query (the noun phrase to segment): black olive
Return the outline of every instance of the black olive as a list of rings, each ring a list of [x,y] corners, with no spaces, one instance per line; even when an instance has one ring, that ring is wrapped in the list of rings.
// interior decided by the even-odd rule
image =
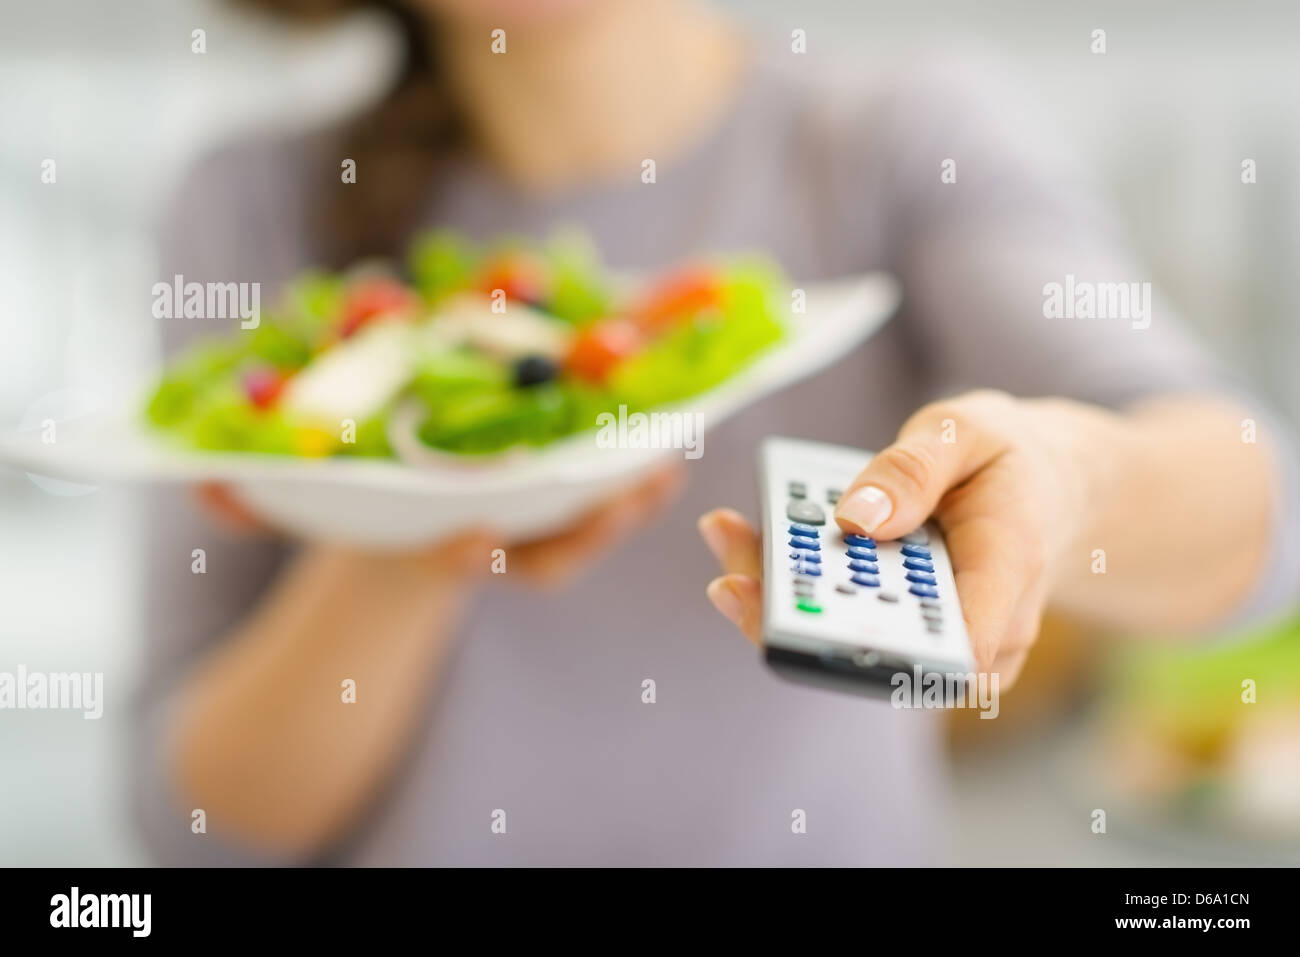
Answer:
[[[556,378],[559,372],[558,365],[551,359],[542,355],[528,355],[517,360],[513,368],[513,376],[516,387],[530,387],[548,382]]]

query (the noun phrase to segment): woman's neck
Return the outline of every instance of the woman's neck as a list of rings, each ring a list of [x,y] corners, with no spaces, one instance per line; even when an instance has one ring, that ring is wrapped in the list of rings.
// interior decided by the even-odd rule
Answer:
[[[506,29],[505,53],[492,52],[491,28],[484,24],[439,24],[439,49],[451,92],[467,117],[473,146],[523,190],[542,193],[595,179],[639,178],[645,158],[664,166],[699,137],[725,112],[740,80],[743,51],[738,31],[717,14],[686,0],[596,0],[557,22]]]

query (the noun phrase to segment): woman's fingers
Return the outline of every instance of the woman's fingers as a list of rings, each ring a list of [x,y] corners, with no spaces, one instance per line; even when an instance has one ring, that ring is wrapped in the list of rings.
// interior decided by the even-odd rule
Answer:
[[[208,482],[196,486],[195,493],[202,506],[226,528],[238,532],[248,534],[274,534],[275,530],[258,515],[242,503],[234,494],[228,486],[222,483]]]
[[[735,625],[754,644],[761,645],[761,586],[759,581],[749,576],[737,574],[728,574],[712,580],[707,588],[707,595],[716,608]]]
[[[589,512],[570,530],[549,538],[512,547],[509,551],[509,568],[520,572],[533,583],[548,587],[559,587],[573,580],[599,555],[604,553],[643,526],[675,497],[681,486],[683,477],[681,467],[674,466],[661,470],[639,485]]]
[[[990,670],[998,676],[998,694],[1008,690],[1014,685],[1023,669],[1028,657],[1028,649],[1004,654],[999,654]]]
[[[1036,619],[1027,627],[1025,598],[1037,587],[1039,576],[1026,559],[1011,528],[996,518],[978,517],[952,525],[945,532],[960,602],[979,671],[991,671],[1000,653],[1018,652],[1032,642],[1032,636],[1024,637],[1019,633],[1036,625]]]
[[[731,509],[716,509],[701,517],[697,525],[702,537],[724,571],[724,575],[713,580],[707,588],[707,595],[716,608],[735,625],[755,644],[761,644],[761,542],[758,534],[743,516]]]
[[[945,514],[947,547],[953,564],[957,587],[979,672],[998,670],[1001,689],[1012,685],[1036,636],[1045,594],[1038,548],[1029,525],[1006,505],[1009,494],[1004,476],[984,480],[978,478],[962,488],[962,501],[954,520]],[[718,610],[756,644],[762,644],[761,537],[736,510],[718,509],[701,516],[698,524],[701,535],[725,573],[708,584],[707,595]]]
[[[745,518],[734,510],[723,508],[708,512],[699,519],[697,526],[703,539],[720,564],[724,572],[759,579],[762,571],[761,542],[758,534]]]
[[[1022,596],[1006,631],[1001,637],[991,671],[998,674],[999,691],[1008,691],[1017,681],[1040,631],[1043,613],[1046,602],[1046,589],[1041,581],[1030,586],[1029,590]]]
[[[509,551],[509,568],[536,583],[548,586],[562,585],[582,572],[596,556],[608,550],[646,523],[675,496],[682,483],[682,467],[674,465],[660,470],[639,485],[590,511],[570,530],[550,538],[513,547]],[[239,501],[227,486],[219,483],[205,483],[196,488],[197,495],[204,507],[229,529],[246,533],[274,534],[275,530]],[[443,542],[420,557],[441,554]],[[472,533],[477,539],[488,533],[477,531]]]
[[[896,538],[917,528],[932,514],[947,491],[972,477],[1000,454],[1004,447],[998,436],[981,426],[1000,410],[994,407],[1014,401],[998,393],[979,392],[924,407],[905,422],[896,441],[878,453],[846,490],[836,508],[835,517],[842,530],[884,539]]]

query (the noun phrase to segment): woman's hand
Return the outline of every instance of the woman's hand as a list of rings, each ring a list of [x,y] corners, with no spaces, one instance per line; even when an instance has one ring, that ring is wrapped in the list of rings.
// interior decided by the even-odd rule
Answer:
[[[675,499],[683,484],[684,470],[679,462],[661,468],[629,490],[612,499],[599,504],[567,530],[537,541],[512,546],[507,550],[511,576],[517,571],[531,584],[545,588],[563,588],[625,540],[650,524]]]
[[[880,452],[847,489],[836,510],[835,519],[843,530],[890,541],[912,531],[933,513],[944,532],[979,670],[998,672],[1005,688],[1016,678],[1037,635],[1045,605],[1066,563],[1087,565],[1084,545],[1094,504],[1104,492],[1106,463],[1113,459],[1104,443],[1121,440],[1116,415],[1065,400],[1017,400],[1002,393],[979,391],[923,407],[904,424],[895,443]],[[707,587],[710,600],[755,643],[761,640],[760,537],[738,513],[721,508],[700,519],[701,534],[725,571]]]
[[[508,550],[508,566],[511,578],[516,575],[531,584],[546,588],[563,587],[622,542],[653,521],[681,490],[684,470],[679,463],[670,463],[616,497],[598,504],[567,529],[542,539],[510,546]],[[279,535],[272,524],[248,508],[224,484],[206,483],[196,489],[200,502],[222,525],[235,532],[253,535]],[[385,556],[390,562],[408,558],[411,565],[421,565],[445,552],[464,556],[464,543],[459,536],[454,540],[430,545],[407,555]],[[482,530],[473,540],[492,541],[493,533]],[[483,550],[482,570],[489,568],[490,547]]]
[[[225,828],[265,848],[293,856],[318,852],[357,818],[403,758],[447,649],[478,583],[490,577],[491,551],[500,536],[476,529],[411,552],[367,552],[329,544],[307,547],[268,590],[259,605],[182,682],[176,707],[173,759],[177,790],[194,806],[203,806]],[[548,585],[563,584],[650,521],[681,485],[681,466],[662,470],[613,502],[599,505],[570,530],[541,541],[509,547],[509,573]],[[224,523],[267,535],[276,531],[221,486],[205,486],[198,494]],[[340,682],[348,678],[357,689],[357,707],[340,707]]]

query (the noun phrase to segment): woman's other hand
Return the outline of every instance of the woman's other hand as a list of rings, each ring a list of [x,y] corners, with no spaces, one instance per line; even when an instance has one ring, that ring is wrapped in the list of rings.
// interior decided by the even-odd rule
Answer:
[[[597,505],[563,531],[534,541],[513,545],[508,548],[508,569],[529,583],[544,588],[558,588],[569,584],[594,563],[651,522],[673,501],[683,485],[683,467],[677,462],[659,469],[630,489]],[[273,536],[279,534],[273,523],[242,503],[228,486],[218,483],[207,483],[197,487],[196,494],[204,508],[224,527],[241,534]],[[409,557],[417,560],[438,554],[447,543],[435,543],[413,551]],[[458,537],[452,544],[453,551],[462,547]],[[488,568],[488,560],[484,558],[483,569]]]

